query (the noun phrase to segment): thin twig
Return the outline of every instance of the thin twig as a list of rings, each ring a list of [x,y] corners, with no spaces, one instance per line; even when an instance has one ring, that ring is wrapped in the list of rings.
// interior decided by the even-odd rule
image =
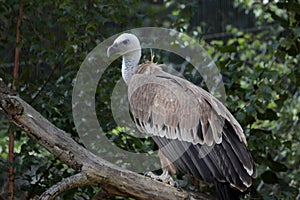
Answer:
[[[14,161],[14,132],[10,129],[12,129],[13,124],[14,123],[10,122],[9,131],[8,129],[9,141],[9,155],[8,160],[10,164],[8,168],[9,174],[9,190],[10,198],[8,199],[13,200],[14,198],[14,166],[13,168],[12,164]]]
[[[17,90],[17,85],[16,83],[18,78],[19,64],[19,48],[18,46],[20,42],[20,28],[22,20],[23,10],[22,0],[20,0],[19,3],[19,14],[17,22],[16,31],[16,39],[15,56],[14,65],[13,78],[14,76],[13,83],[13,90]]]
[[[43,83],[41,87],[38,89],[37,93],[34,94],[36,95],[34,95],[29,103],[31,106],[32,104],[42,92],[45,88],[46,86],[50,81],[55,71],[58,66],[59,65],[55,65],[53,69],[52,69],[50,73],[46,79]]]

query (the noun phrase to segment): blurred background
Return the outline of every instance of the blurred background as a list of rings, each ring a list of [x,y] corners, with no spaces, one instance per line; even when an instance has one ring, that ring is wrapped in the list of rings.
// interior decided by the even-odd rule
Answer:
[[[72,114],[72,92],[74,79],[81,64],[89,52],[106,38],[129,29],[148,26],[170,28],[187,34],[198,41],[210,55],[221,72],[226,91],[226,105],[244,128],[250,150],[257,165],[258,176],[253,183],[261,199],[300,199],[300,132],[299,128],[300,106],[300,3],[296,0],[277,1],[259,0],[183,0],[179,1],[169,0],[116,0],[80,0],[76,1],[66,0],[32,0],[28,1],[0,0],[0,76],[11,88],[13,85],[18,94],[50,121],[67,132],[76,140],[80,142],[74,126]],[[29,199],[40,194],[48,188],[63,179],[75,173],[73,169],[62,163],[19,129],[10,125],[8,120],[4,115],[0,115],[0,199],[8,199],[9,195],[8,167],[13,167],[15,176],[14,199]],[[118,59],[106,70],[105,75],[100,80],[96,97],[98,118],[102,128],[107,132],[107,137],[121,148],[133,151],[149,151],[157,149],[151,139],[138,139],[129,134],[114,121],[111,110],[111,94],[116,83],[121,77],[120,66],[122,62]],[[101,187],[81,187],[64,192],[58,199],[90,199],[101,191]],[[174,61],[179,70],[184,60],[165,52],[155,51],[157,62],[162,62],[166,59]],[[183,71],[185,77],[196,84],[205,88],[201,78],[195,75],[190,67],[185,67]],[[14,134],[14,162],[9,162],[8,142]],[[212,187],[201,182],[201,191],[215,195]],[[16,32],[18,19],[21,20],[20,33]],[[19,57],[19,69],[15,68],[15,58]],[[113,197],[110,199],[129,199],[120,197]],[[22,13],[21,19],[19,14],[20,9]],[[16,47],[19,54],[16,57]],[[149,51],[144,54],[149,57]],[[19,34],[19,40],[15,39]]]

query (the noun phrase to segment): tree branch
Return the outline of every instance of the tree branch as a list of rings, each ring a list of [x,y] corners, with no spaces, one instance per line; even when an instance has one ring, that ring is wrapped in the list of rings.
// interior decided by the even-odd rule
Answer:
[[[41,196],[40,199],[49,193],[48,199],[52,199],[61,192],[67,189],[81,185],[92,185],[99,184],[107,194],[112,195],[129,196],[138,199],[186,199],[212,199],[210,196],[202,194],[196,194],[175,188],[169,185],[121,168],[110,163],[95,155],[74,141],[67,133],[53,125],[38,112],[20,98],[9,92],[0,80],[0,105],[3,111],[17,126],[21,128],[31,137],[37,142],[44,147],[63,162],[80,173],[65,180],[52,187]]]
[[[90,184],[90,182],[87,177],[86,174],[82,173],[79,173],[64,179],[60,182],[53,186],[43,193],[40,197],[40,199],[47,200],[52,199],[58,195],[59,194],[70,189],[74,189],[73,188],[85,185]]]

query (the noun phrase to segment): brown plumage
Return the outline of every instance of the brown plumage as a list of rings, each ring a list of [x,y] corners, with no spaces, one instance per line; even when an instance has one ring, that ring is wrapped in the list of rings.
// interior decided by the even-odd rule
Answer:
[[[247,142],[242,128],[236,120],[223,104],[209,93],[186,80],[163,71],[160,66],[152,62],[148,62],[137,66],[131,67],[127,57],[128,53],[123,54],[119,53],[123,56],[123,65],[122,67],[123,77],[128,86],[128,96],[131,110],[135,123],[139,130],[151,136],[159,147],[163,167],[167,168],[172,173],[178,170],[191,175],[197,179],[204,180],[215,184],[217,189],[219,199],[238,199],[238,193],[246,191],[252,184],[252,178],[255,177],[255,167],[251,155],[247,149]],[[111,48],[128,38],[135,41],[131,34],[126,35],[121,35],[108,50],[108,54],[111,53]],[[124,76],[125,67],[132,70],[129,77]]]
[[[238,123],[228,110],[215,98],[210,94],[204,90],[185,80],[162,71],[159,66],[151,62],[139,66],[128,85],[128,95],[130,104],[130,108],[137,126],[139,130],[153,136],[156,143],[162,148],[170,140],[177,141],[169,147],[164,148],[163,153],[167,157],[172,157],[174,162],[184,162],[185,158],[177,158],[168,153],[171,151],[190,157],[186,163],[193,165],[197,172],[179,163],[181,170],[194,176],[211,182],[214,175],[220,182],[226,181],[241,191],[245,191],[252,183],[251,175],[254,175],[254,165],[251,156],[246,148],[247,143],[242,129]],[[201,168],[196,168],[200,161],[208,167],[212,177],[203,177]],[[180,141],[184,143],[180,149],[177,145]],[[238,177],[226,176],[228,172]],[[228,155],[221,155],[220,150],[227,154]],[[194,155],[194,151],[201,156]]]

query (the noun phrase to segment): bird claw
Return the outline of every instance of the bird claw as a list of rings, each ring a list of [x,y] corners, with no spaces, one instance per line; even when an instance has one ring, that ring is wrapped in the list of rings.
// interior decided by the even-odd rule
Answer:
[[[153,179],[155,180],[162,181],[164,183],[170,184],[172,186],[178,186],[178,183],[175,181],[173,179],[168,173],[169,172],[162,171],[164,172],[160,175],[156,175],[152,172],[150,172],[146,173],[146,176],[148,176]]]

